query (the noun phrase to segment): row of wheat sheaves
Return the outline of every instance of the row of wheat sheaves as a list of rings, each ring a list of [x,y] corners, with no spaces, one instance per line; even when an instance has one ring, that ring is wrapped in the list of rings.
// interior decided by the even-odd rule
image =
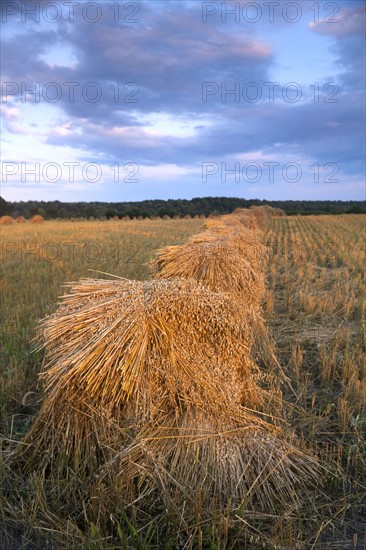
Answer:
[[[266,365],[259,367],[253,359],[253,346],[266,336],[261,307],[265,287],[264,264],[266,252],[261,240],[261,228],[275,212],[268,207],[243,210],[206,222],[205,231],[193,237],[185,244],[163,248],[151,263],[152,277],[148,281],[86,279],[69,284],[70,292],[63,296],[56,312],[40,322],[40,333],[46,361],[41,377],[44,387],[44,399],[39,413],[20,447],[12,458],[14,464],[25,473],[42,472],[43,479],[65,480],[65,488],[71,479],[92,509],[94,497],[100,515],[104,498],[105,513],[111,515],[116,508],[139,511],[141,524],[157,514],[175,515],[184,526],[203,524],[208,518],[237,516],[249,509],[275,515],[299,502],[316,481],[317,461],[304,451],[281,417],[281,391],[274,392],[266,382]]]

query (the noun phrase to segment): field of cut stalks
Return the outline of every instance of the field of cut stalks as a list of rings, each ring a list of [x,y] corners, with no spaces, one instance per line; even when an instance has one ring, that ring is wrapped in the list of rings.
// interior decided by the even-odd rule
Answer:
[[[218,219],[22,223],[2,226],[0,433],[0,547],[6,550],[81,549],[196,549],[366,550],[366,406],[365,317],[365,215],[286,217],[275,211],[252,209]]]

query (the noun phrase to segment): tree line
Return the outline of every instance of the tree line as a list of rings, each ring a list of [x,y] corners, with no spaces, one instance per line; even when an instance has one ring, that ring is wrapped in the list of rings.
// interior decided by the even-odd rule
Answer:
[[[259,206],[267,205],[284,210],[287,215],[334,214],[366,213],[365,201],[339,201],[281,200],[277,201],[253,199],[246,199],[231,197],[206,197],[189,199],[147,200],[135,202],[83,202],[37,201],[18,201],[14,202],[6,201],[0,197],[0,215],[22,216],[29,218],[37,214],[42,215],[45,219],[70,218],[100,218],[127,217],[131,218],[161,216],[178,217],[203,215],[207,216],[232,213],[236,208],[249,208],[254,205]]]

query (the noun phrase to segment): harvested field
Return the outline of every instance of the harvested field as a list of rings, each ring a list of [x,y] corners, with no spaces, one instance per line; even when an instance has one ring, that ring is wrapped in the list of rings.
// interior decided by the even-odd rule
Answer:
[[[3,252],[3,340],[2,413],[3,455],[2,467],[3,493],[0,502],[3,548],[20,547],[23,535],[36,547],[46,548],[49,540],[53,547],[144,548],[189,547],[319,549],[364,547],[366,374],[364,370],[365,336],[363,330],[365,253],[361,245],[365,216],[282,217],[274,215],[264,229],[266,292],[261,303],[283,376],[257,377],[269,367],[261,359],[256,367],[251,357],[242,370],[235,368],[251,341],[241,303],[226,301],[220,291],[201,287],[201,283],[185,280],[128,283],[120,280],[78,282],[55,314],[56,300],[61,283],[83,277],[106,277],[87,270],[97,266],[78,254],[66,259],[65,242],[73,240],[78,251],[95,236],[100,271],[131,278],[146,278],[154,249],[186,242],[190,235],[202,232],[203,220],[112,222],[50,222],[37,226],[16,224],[1,231],[9,232]],[[110,311],[112,326],[107,331],[123,354],[128,318],[136,317],[134,346],[128,352],[140,360],[126,364],[145,365],[144,373],[158,372],[157,379],[145,375],[144,383],[138,391],[135,377],[130,378],[129,391],[113,392],[113,364],[106,345],[93,361],[77,351],[78,339],[87,329],[96,338],[99,317],[90,315],[94,307]],[[274,402],[283,401],[276,418],[260,415],[260,398],[254,410],[242,407],[241,378],[254,390],[247,403],[262,395],[275,395]],[[135,262],[124,262],[122,254],[109,270],[110,243],[128,242],[122,228],[129,226],[134,233],[128,237],[138,244]],[[199,313],[191,316],[187,299],[168,299],[169,289],[178,284],[187,297],[187,287],[206,308],[203,323]],[[43,339],[50,344],[44,351],[29,353],[34,348],[35,320],[50,314],[43,324]],[[228,220],[206,220],[219,240],[233,234]],[[156,352],[147,354],[141,345],[144,323],[152,323],[148,346]],[[17,439],[29,445],[18,452],[18,468],[10,468],[9,455],[15,451]],[[177,349],[169,339],[175,318],[183,339]],[[79,316],[79,331],[67,336],[68,317]],[[222,326],[222,351],[214,347],[213,332]],[[75,469],[61,458],[72,454],[74,465],[88,465],[90,472]],[[75,387],[61,384],[66,372],[73,372]],[[312,456],[318,457],[321,467],[314,478]],[[146,403],[147,395],[154,395],[149,410],[136,404]],[[101,393],[95,373],[104,372],[99,384],[110,390]],[[210,384],[213,363],[208,359],[215,356],[215,383]],[[43,370],[42,385],[36,385],[37,372]],[[47,394],[41,409],[39,402],[45,386]],[[27,309],[15,309],[13,303],[25,303]],[[32,422],[34,433],[23,439]],[[165,349],[163,362],[157,350]],[[82,432],[90,434],[86,445]],[[51,453],[41,454],[46,445]],[[66,407],[70,398],[74,407]]]

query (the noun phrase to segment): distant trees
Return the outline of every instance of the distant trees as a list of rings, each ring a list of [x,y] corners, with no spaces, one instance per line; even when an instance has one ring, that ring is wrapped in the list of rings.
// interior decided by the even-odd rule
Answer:
[[[47,219],[80,217],[87,218],[100,218],[105,217],[109,219],[117,215],[121,218],[125,216],[132,218],[159,216],[178,217],[203,215],[231,213],[237,208],[249,208],[253,205],[260,206],[267,204],[273,207],[283,209],[287,215],[295,215],[357,213],[366,213],[365,203],[361,201],[268,201],[257,199],[246,199],[231,197],[198,197],[190,200],[183,199],[155,200],[148,200],[137,202],[118,202],[114,203],[100,202],[88,203],[84,202],[72,203],[62,203],[58,201],[52,201],[46,202],[42,201],[12,202],[0,199],[0,215],[19,215],[29,219],[34,215],[40,214]]]
[[[91,217],[95,218],[98,217],[98,213],[97,209],[94,205],[90,204],[88,205],[87,205],[84,211],[84,216],[82,217],[87,217],[87,218]]]
[[[104,214],[107,219],[112,219],[116,216],[118,216],[118,214],[116,210],[111,208],[108,208],[105,212],[105,214]]]
[[[11,212],[11,208],[9,204],[1,197],[0,198],[0,216],[2,216],[9,215]]]

